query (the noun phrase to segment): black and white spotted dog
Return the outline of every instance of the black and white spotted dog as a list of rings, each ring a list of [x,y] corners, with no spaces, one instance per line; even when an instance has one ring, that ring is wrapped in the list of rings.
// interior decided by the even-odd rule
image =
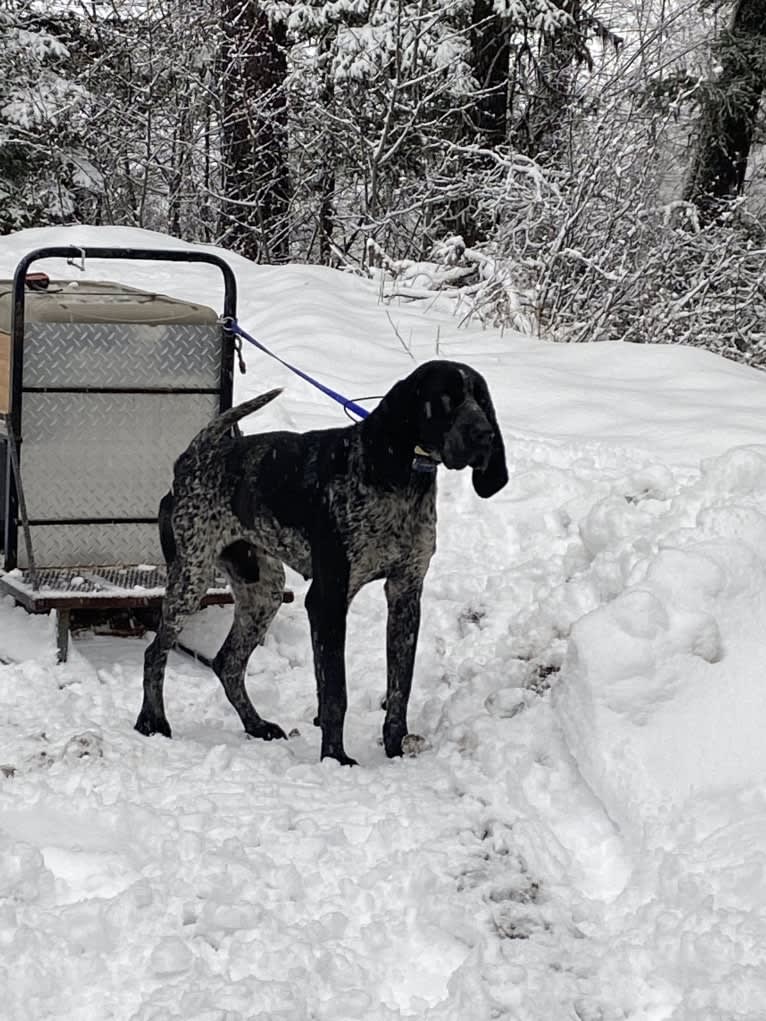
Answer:
[[[173,491],[162,500],[159,523],[169,572],[159,628],[145,655],[143,704],[135,726],[142,734],[171,734],[163,703],[163,678],[168,655],[186,616],[197,609],[217,566],[228,576],[235,599],[234,623],[212,666],[249,735],[267,740],[286,736],[280,727],[261,718],[247,695],[244,678],[249,657],[264,636],[283,599],[284,562],[312,581],[306,597],[314,655],[322,755],[352,765],[344,749],[343,730],[347,703],[344,655],[347,611],[355,594],[368,582],[384,578],[387,603],[387,697],[383,737],[387,756],[399,756],[407,730],[407,711],[418,635],[422,586],[436,544],[435,465],[452,469],[473,468],[473,486],[480,497],[491,497],[508,482],[504,448],[485,379],[465,364],[432,360],[395,385],[368,418],[350,426],[304,433],[278,432],[243,436],[235,423],[273,400],[281,391],[273,390],[227,411],[202,430],[175,463]]]

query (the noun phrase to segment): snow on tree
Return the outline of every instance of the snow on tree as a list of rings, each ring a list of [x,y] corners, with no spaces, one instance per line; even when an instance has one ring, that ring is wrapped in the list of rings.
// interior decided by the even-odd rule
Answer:
[[[76,207],[78,191],[87,191],[99,187],[99,177],[81,144],[79,116],[85,93],[67,74],[67,62],[71,52],[61,36],[68,26],[45,18],[26,5],[14,3],[8,8],[0,10],[0,48],[3,54],[3,77],[0,81],[0,232],[7,232],[21,227],[69,219]]]

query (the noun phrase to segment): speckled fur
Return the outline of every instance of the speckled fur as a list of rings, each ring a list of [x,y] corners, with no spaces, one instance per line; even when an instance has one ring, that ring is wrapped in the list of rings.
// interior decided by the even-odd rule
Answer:
[[[469,366],[434,360],[422,366],[396,384],[366,420],[347,427],[296,434],[283,432],[243,436],[235,424],[279,395],[277,389],[225,412],[201,432],[175,463],[173,492],[164,498],[160,510],[161,535],[168,566],[168,581],[160,625],[145,655],[143,704],[135,726],[142,733],[171,735],[163,704],[163,680],[167,657],[187,615],[196,610],[217,566],[228,575],[235,598],[234,625],[212,665],[249,735],[265,739],[285,737],[280,727],[259,717],[246,692],[244,679],[248,658],[263,638],[281,603],[284,584],[283,562],[313,581],[306,597],[314,655],[323,755],[352,764],[344,749],[343,728],[346,709],[345,645],[347,606],[363,584],[384,578],[387,603],[387,696],[383,738],[388,756],[400,755],[407,730],[407,709],[419,628],[422,585],[436,544],[435,471],[413,470],[415,447],[448,468],[472,467],[474,487],[481,497],[491,496],[507,482],[504,448],[485,380]]]

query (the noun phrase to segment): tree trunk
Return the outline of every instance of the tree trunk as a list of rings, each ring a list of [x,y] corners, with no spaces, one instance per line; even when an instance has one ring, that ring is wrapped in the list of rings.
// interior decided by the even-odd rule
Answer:
[[[249,258],[264,262],[285,262],[289,257],[288,209],[290,193],[287,148],[286,48],[284,26],[270,23],[266,14],[255,0],[222,0],[224,44],[222,86],[222,146],[224,162],[224,201],[222,215],[222,242]]]
[[[699,133],[684,190],[684,199],[697,205],[705,220],[710,221],[720,215],[730,201],[742,192],[760,103],[766,84],[766,5],[763,0],[737,0],[733,14],[731,29],[719,41],[721,71],[716,84],[702,109]]]
[[[319,174],[319,215],[318,219],[319,241],[319,260],[322,265],[331,265],[333,258],[333,236],[336,212],[335,207],[336,170],[337,159],[332,130],[326,126],[321,139],[322,159]],[[334,86],[332,76],[331,53],[337,37],[337,31],[326,30],[320,38],[318,46],[318,72],[321,76],[321,83],[319,91],[319,101],[320,109],[331,111],[334,107]]]
[[[494,149],[508,142],[508,91],[510,68],[510,33],[507,21],[495,13],[493,0],[474,0],[471,34],[472,63],[474,74],[482,90],[476,109],[476,125],[482,144]]]

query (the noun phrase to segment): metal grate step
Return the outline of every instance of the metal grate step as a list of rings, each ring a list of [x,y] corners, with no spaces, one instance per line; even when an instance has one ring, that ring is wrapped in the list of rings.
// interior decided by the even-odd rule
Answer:
[[[46,568],[37,570],[37,585],[35,589],[31,572],[25,569],[18,569],[0,574],[0,590],[9,595],[31,612],[46,612],[52,609],[63,609],[155,606],[160,604],[165,590],[166,568],[150,565],[126,565],[124,566]],[[225,578],[218,576],[201,601],[203,606],[229,604],[233,600]]]

